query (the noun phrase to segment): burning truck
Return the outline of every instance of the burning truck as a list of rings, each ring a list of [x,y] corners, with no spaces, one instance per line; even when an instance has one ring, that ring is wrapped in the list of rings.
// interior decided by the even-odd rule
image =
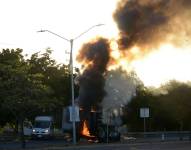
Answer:
[[[109,61],[109,56],[110,50],[109,41],[103,38],[99,38],[89,43],[83,45],[77,58],[78,61],[83,65],[82,72],[79,76],[77,82],[79,86],[79,95],[76,102],[80,109],[79,114],[80,121],[77,124],[77,136],[90,139],[101,141],[115,140],[113,139],[120,140],[120,135],[115,129],[115,127],[108,123],[106,125],[103,120],[103,115],[101,103],[106,94],[104,87],[105,85],[105,78],[107,65]],[[66,131],[71,132],[72,130],[72,124],[69,120],[69,108],[65,108],[63,112],[63,128],[66,133]]]
[[[154,1],[150,0],[120,0],[117,5],[117,7],[113,14],[113,18],[118,28],[118,37],[114,37],[110,39],[102,38],[97,38],[83,45],[78,54],[77,61],[82,65],[81,69],[81,73],[78,80],[79,89],[78,104],[81,109],[80,114],[80,122],[78,122],[78,135],[84,136],[85,131],[86,132],[85,136],[92,137],[90,136],[105,137],[106,130],[109,130],[109,124],[104,124],[104,107],[110,105],[123,107],[130,100],[132,96],[136,95],[136,83],[128,79],[128,84],[122,80],[123,76],[121,73],[115,76],[122,76],[121,81],[108,79],[108,71],[112,70],[116,71],[116,68],[122,68],[126,73],[134,68],[136,71],[136,65],[140,72],[147,70],[146,66],[140,64],[146,56],[150,57],[151,52],[161,51],[165,50],[164,56],[166,56],[168,52],[168,48],[176,51],[175,46],[182,51],[182,50],[188,47],[190,50],[190,34],[191,36],[190,20],[191,0],[181,0],[177,1],[173,0],[158,0]],[[149,76],[146,73],[148,81],[153,80],[150,77],[151,71],[158,73],[153,75],[161,77],[161,72],[151,70],[154,67],[149,67]],[[107,90],[106,79],[109,80],[108,84],[114,84],[108,88],[110,91]],[[154,59],[151,57],[152,61],[150,62],[151,66],[155,66],[158,61],[156,63],[152,63]],[[171,52],[166,62],[167,64],[172,56]],[[70,125],[66,123],[64,128],[70,129]],[[107,103],[103,104],[103,100],[107,98]],[[172,69],[172,65],[170,65],[170,70]],[[161,59],[164,60],[163,54]],[[164,66],[162,62],[162,69]],[[167,45],[173,46],[172,48]],[[145,73],[142,74],[144,77]]]
[[[88,112],[82,109],[80,109],[79,112],[79,118],[82,118],[77,122],[76,123],[76,136],[78,141],[82,139],[85,139],[90,142],[108,142],[119,141],[120,139],[120,134],[117,129],[118,129],[116,125],[112,123],[112,119],[111,116],[107,118],[108,119],[104,121],[102,112],[97,110],[97,111],[92,109],[90,112]],[[70,110],[71,106],[70,106],[63,109],[63,119],[62,128],[63,132],[69,134],[71,138],[72,132],[72,123],[69,116],[71,115],[71,111]]]

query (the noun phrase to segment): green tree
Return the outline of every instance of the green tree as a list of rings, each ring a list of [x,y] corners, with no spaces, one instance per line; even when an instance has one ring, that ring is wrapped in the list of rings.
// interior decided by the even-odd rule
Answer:
[[[164,86],[163,85],[163,89],[167,91],[166,94],[161,97],[160,100],[163,106],[165,112],[171,117],[169,117],[172,121],[173,119],[174,126],[176,129],[177,130],[187,130],[190,128],[191,124],[190,118],[191,114],[191,108],[190,110],[191,104],[191,87],[189,84],[177,82],[178,81],[170,81],[169,83]]]
[[[190,102],[191,94],[191,88],[190,84],[186,83],[182,83],[175,81],[170,81],[170,82],[162,86],[161,88],[153,90],[146,88],[143,86],[138,87],[137,90],[136,96],[127,104],[125,111],[124,119],[126,122],[128,126],[131,131],[142,131],[143,127],[143,122],[139,117],[139,109],[142,107],[149,107],[150,109],[150,118],[147,119],[147,131],[157,131],[166,130],[170,131],[177,130],[190,130],[191,124],[190,118],[191,114],[191,100]]]
[[[1,53],[0,54],[0,78],[1,83],[0,92],[1,96],[2,96],[0,100],[1,102],[1,106],[2,110],[7,110],[13,117],[12,121],[13,120],[17,120],[14,122],[19,123],[20,123],[21,129],[21,133],[22,145],[23,149],[25,147],[25,143],[23,131],[23,125],[24,119],[30,116],[35,109],[39,107],[39,102],[45,99],[48,99],[48,96],[50,92],[49,88],[45,85],[43,83],[40,77],[40,75],[37,76],[32,74],[29,74],[30,67],[28,66],[26,62],[23,58],[21,49],[11,50],[7,49],[3,49]]]
[[[145,87],[143,85],[139,85],[141,86],[138,86],[136,92],[136,96],[132,98],[132,99],[126,106],[124,111],[125,111],[124,119],[127,125],[129,130],[132,131],[143,131],[143,120],[144,119],[140,118],[140,108],[146,107],[151,109],[149,110],[152,110],[152,101],[153,97],[149,90]],[[150,118],[148,118],[147,125],[147,129],[151,128],[150,125]]]
[[[41,76],[41,80],[43,84],[47,86],[51,89],[52,93],[49,95],[49,99],[40,104],[42,108],[39,112],[41,114],[49,114],[54,115],[54,119],[55,118],[58,125],[58,126],[61,125],[62,115],[62,111],[63,107],[69,105],[71,102],[71,89],[70,76],[71,76],[68,65],[58,64],[50,57],[52,51],[48,48],[45,53],[42,54],[38,53],[33,54],[30,59],[27,60],[28,64],[30,67],[30,74],[36,75],[40,75]],[[77,89],[76,85],[75,88]],[[76,76],[75,74],[74,77]]]
[[[37,115],[53,115],[58,123],[61,124],[62,111],[63,107],[71,103],[71,83],[70,78],[71,76],[68,65],[56,64],[55,60],[51,58],[51,50],[47,49],[45,53],[36,53],[32,55],[29,59],[25,60],[22,54],[22,49],[3,49],[0,53],[0,95],[1,95],[0,99],[1,125],[3,125],[8,122],[15,124],[20,119],[28,118],[32,120]],[[79,87],[75,86],[75,90]],[[74,78],[76,75],[74,73]],[[74,93],[77,95],[77,92]]]
[[[0,54],[0,74],[1,88],[0,86],[1,102],[1,106],[2,110],[8,110],[7,112],[13,116],[18,122],[18,120],[23,121],[25,117],[30,117],[30,116],[39,106],[39,102],[45,99],[48,99],[48,96],[51,92],[50,88],[49,88],[42,83],[40,75],[29,74],[30,67],[27,64],[22,55],[22,51],[23,50],[19,49],[14,50],[4,49]]]

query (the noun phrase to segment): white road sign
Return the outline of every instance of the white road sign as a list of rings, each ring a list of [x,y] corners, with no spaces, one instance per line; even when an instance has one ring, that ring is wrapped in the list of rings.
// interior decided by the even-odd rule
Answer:
[[[143,118],[148,118],[149,116],[149,108],[140,108],[140,117]]]
[[[74,119],[75,122],[79,122],[80,121],[79,112],[79,107],[77,106],[73,106],[75,107],[70,106],[69,108],[70,116],[70,120],[72,123]]]

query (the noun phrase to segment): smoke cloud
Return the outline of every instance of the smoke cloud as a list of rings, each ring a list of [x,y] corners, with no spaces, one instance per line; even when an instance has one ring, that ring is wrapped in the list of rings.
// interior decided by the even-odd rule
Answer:
[[[77,60],[85,65],[85,69],[82,74],[79,78],[79,84],[80,88],[79,93],[79,100],[80,106],[86,110],[86,111],[90,111],[92,107],[93,108],[98,107],[99,105],[106,93],[104,89],[105,81],[104,76],[109,59],[109,54],[110,48],[108,40],[103,38],[99,38],[94,41],[84,44],[79,52],[79,55],[77,56]]]
[[[136,88],[139,83],[140,85],[140,82],[136,76],[137,75],[133,72],[128,73],[120,68],[117,68],[119,69],[109,71],[107,74],[105,88],[107,94],[104,98],[102,103],[103,109],[107,110],[114,109],[118,109],[125,105],[130,101],[132,97],[136,95]]]
[[[129,50],[135,46],[138,47],[138,53],[140,49],[142,58],[144,53],[159,47],[162,43],[171,43],[177,46],[191,44],[191,19],[191,0],[120,0],[113,15],[114,20],[117,24],[119,31],[119,37],[117,40],[118,48],[122,55],[119,55],[120,58],[125,58],[128,60],[136,59],[136,57],[130,58]],[[107,72],[107,68],[110,63],[115,64],[115,60],[110,59],[110,53],[111,51],[109,39],[99,38],[84,45],[81,48],[77,57],[78,62],[84,65],[83,72],[79,79],[79,84],[80,88],[79,95],[79,100],[80,106],[84,108],[88,111],[90,111],[92,107],[98,107],[103,99],[102,105],[107,109],[106,107],[112,107],[114,106],[119,107],[126,104],[131,98],[135,92],[136,84],[129,77],[122,75],[125,73],[111,72]],[[136,54],[132,53],[132,55],[138,55]]]
[[[187,19],[191,17],[191,4],[190,0],[123,0],[118,3],[117,8],[113,15],[113,17],[116,22],[119,29],[119,35],[120,37],[118,41],[119,47],[122,50],[130,48],[135,45],[144,48],[149,48],[156,47],[163,42],[168,41],[172,43],[178,44],[182,43],[182,39],[184,40],[189,38],[191,31],[190,25],[191,21]]]

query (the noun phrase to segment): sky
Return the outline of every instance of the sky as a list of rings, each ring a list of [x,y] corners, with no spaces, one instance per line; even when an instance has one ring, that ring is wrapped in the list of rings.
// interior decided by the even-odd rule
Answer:
[[[49,33],[37,33],[38,30],[44,29],[49,30],[59,35],[68,39],[72,39],[82,33],[89,28],[97,24],[105,24],[104,26],[96,27],[91,30],[87,33],[82,36],[74,42],[74,53],[76,54],[80,46],[86,41],[96,36],[102,36],[109,37],[113,36],[117,34],[116,26],[112,18],[112,13],[115,7],[117,0],[0,0],[0,16],[1,20],[0,33],[0,48],[21,48],[24,50],[24,54],[32,54],[39,51],[42,51],[49,47],[54,50],[52,56],[54,58],[60,63],[67,63],[69,56],[70,47],[69,42],[65,41],[64,40]]]
[[[112,14],[116,8],[117,0],[0,0],[0,17],[1,21],[0,30],[0,49],[5,48],[19,48],[23,49],[23,54],[29,54],[29,56],[34,53],[41,51],[42,52],[49,47],[53,50],[52,57],[59,63],[68,63],[69,61],[70,43],[58,37],[47,32],[39,33],[36,31],[43,30],[49,30],[65,38],[70,39],[76,37],[91,27],[98,24],[105,24],[102,26],[96,27],[92,29],[79,38],[74,41],[74,47],[73,49],[74,55],[77,55],[78,51],[82,44],[97,36],[102,36],[107,38],[118,37],[118,29],[116,24],[113,20]],[[183,81],[191,81],[191,72],[189,68],[191,63],[191,52],[190,47],[185,49],[184,51],[177,49],[168,44],[167,46],[146,55],[140,59],[133,61],[130,65],[136,72],[139,78],[143,81],[146,86],[160,86],[160,84],[172,79]],[[76,61],[73,65],[77,65]]]

